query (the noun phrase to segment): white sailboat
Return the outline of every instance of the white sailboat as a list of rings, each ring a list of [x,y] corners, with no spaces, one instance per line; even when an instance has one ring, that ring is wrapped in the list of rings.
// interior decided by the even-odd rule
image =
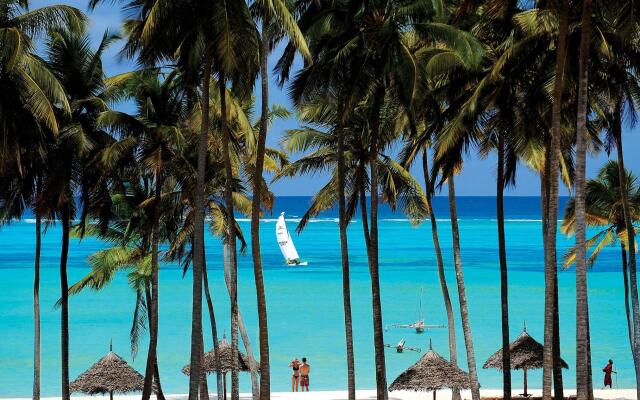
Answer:
[[[305,266],[309,263],[301,261],[301,260],[292,240],[286,225],[284,213],[283,211],[279,217],[276,224],[276,235],[277,241],[285,261],[288,266]]]

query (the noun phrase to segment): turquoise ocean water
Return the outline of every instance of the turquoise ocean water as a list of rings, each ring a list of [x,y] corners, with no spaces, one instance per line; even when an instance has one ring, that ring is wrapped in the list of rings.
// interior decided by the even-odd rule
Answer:
[[[294,357],[306,356],[312,366],[311,389],[345,389],[346,377],[338,229],[333,210],[313,221],[294,241],[302,257],[310,263],[306,268],[285,268],[275,240],[275,220],[280,211],[286,211],[291,231],[310,200],[306,197],[277,198],[273,216],[266,216],[261,225],[270,332],[272,387],[275,392],[290,389],[288,362]],[[34,221],[27,218],[0,228],[0,397],[31,396],[33,348],[32,300]],[[423,308],[427,324],[446,324],[446,319],[438,281],[429,223],[414,227],[400,215],[383,208],[380,218],[380,263],[384,325],[413,322],[417,318],[420,287],[424,287]],[[480,382],[483,388],[501,388],[501,374],[495,370],[482,370],[481,365],[501,344],[499,277],[494,197],[465,197],[458,199],[464,271]],[[528,332],[542,342],[544,286],[539,197],[510,197],[506,199],[506,227],[509,268],[511,334],[513,339],[520,333],[525,320]],[[103,293],[87,292],[70,299],[70,372],[72,380],[107,352],[111,338],[116,351],[140,370],[144,370],[146,337],[136,360],[130,360],[129,333],[135,298],[122,273]],[[606,248],[589,274],[589,286],[594,386],[602,385],[600,370],[608,358],[614,359],[620,387],[635,387],[633,368],[625,322],[619,247]],[[189,360],[191,293],[191,274],[184,277],[178,265],[162,265],[160,276],[159,366],[165,393],[187,393],[189,380],[179,371]],[[356,220],[349,229],[357,388],[371,388],[375,385],[369,276],[360,220]],[[59,295],[58,267],[60,227],[51,225],[43,238],[41,295],[42,318],[42,394],[48,396],[59,395],[59,311],[52,308]],[[575,273],[571,270],[559,274],[562,355],[571,368],[564,373],[567,388],[575,385]],[[220,331],[228,331],[229,307],[221,266],[221,244],[216,238],[206,238],[210,281]],[[445,198],[435,199],[450,291],[455,306],[459,363],[467,370],[452,262],[451,235]],[[257,350],[257,320],[251,256],[239,256],[239,302],[255,349]],[[385,343],[395,343],[405,337],[408,345],[426,349],[431,338],[436,351],[448,358],[447,329],[432,330],[420,335],[408,330],[389,329],[385,334]],[[72,240],[69,261],[69,283],[74,283],[88,271],[86,256],[106,246],[96,239]],[[421,356],[410,351],[399,355],[389,348],[386,355],[389,382]],[[531,372],[529,386],[540,387],[541,372]],[[572,244],[573,238],[558,237],[561,253]],[[206,348],[212,345],[207,315],[205,311]],[[249,376],[241,376],[242,391],[250,391]],[[521,372],[514,372],[514,385],[522,386]],[[248,235],[249,221],[241,220],[242,228]]]

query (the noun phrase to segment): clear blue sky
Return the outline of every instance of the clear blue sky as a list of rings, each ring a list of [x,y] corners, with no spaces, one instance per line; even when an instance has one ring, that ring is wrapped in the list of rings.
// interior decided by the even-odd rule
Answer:
[[[495,194],[495,182],[496,160],[493,155],[481,160],[474,155],[468,158],[463,171],[456,181],[457,194],[465,196],[491,196]],[[117,1],[107,0],[90,14],[90,32],[94,41],[98,41],[106,29],[114,31],[119,30],[122,14]],[[282,180],[272,185],[272,190],[278,195],[312,195],[326,183],[326,176],[306,176]],[[508,189],[507,195],[530,196],[539,196],[539,177],[521,165],[518,169],[516,187]],[[640,129],[626,127],[624,131],[625,159],[628,168],[640,175],[640,158],[634,157],[640,147]],[[121,60],[117,54],[122,44],[116,44],[105,54],[104,65],[108,75],[112,75],[131,70],[134,66],[129,60]],[[269,133],[268,145],[277,147],[281,136],[284,131],[298,126],[297,121],[293,118],[283,121],[279,121],[273,125]],[[87,12],[87,0],[31,0],[31,8],[64,2]],[[286,94],[286,89],[281,89],[272,81],[270,85],[271,103],[278,103],[290,107],[290,102]],[[587,160],[587,175],[593,177],[599,168],[607,159],[607,155],[602,153]],[[417,166],[412,172],[422,181],[422,175]],[[565,196],[569,192],[563,187],[560,194]],[[270,62],[275,63],[275,57],[271,58]]]

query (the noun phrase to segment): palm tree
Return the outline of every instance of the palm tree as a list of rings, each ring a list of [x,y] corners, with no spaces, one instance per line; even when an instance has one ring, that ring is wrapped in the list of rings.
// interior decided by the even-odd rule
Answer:
[[[349,82],[349,70],[354,69],[355,65],[351,65],[347,68],[341,67],[337,68],[331,57],[324,59],[315,58],[313,66],[306,68],[306,78],[302,76],[297,77],[292,86],[297,88],[302,92],[293,100],[298,104],[298,108],[308,108],[308,102],[332,106],[335,117],[334,121],[329,125],[334,127],[337,138],[337,178],[335,190],[338,196],[338,210],[340,246],[341,250],[342,288],[345,329],[345,342],[347,370],[347,389],[349,399],[355,399],[355,359],[354,355],[350,283],[350,271],[348,246],[346,230],[349,218],[345,198],[345,133],[342,127],[348,118],[347,103],[356,98],[353,94],[358,82]],[[317,88],[312,84],[314,80],[318,82],[325,80],[327,84],[327,88]],[[292,51],[286,52],[279,64],[284,64],[287,56],[291,57]],[[307,12],[312,19],[317,17],[314,12],[308,10]],[[328,96],[328,104],[322,100],[323,96]],[[301,22],[306,19],[304,15],[300,18]],[[337,104],[331,102],[338,98]],[[329,95],[324,93],[329,88]],[[335,90],[335,97],[331,94]],[[283,67],[288,71],[289,67]]]
[[[124,53],[131,56],[138,54],[143,63],[153,65],[159,61],[177,58],[177,64],[184,68],[190,80],[200,82],[201,121],[198,145],[198,154],[194,208],[193,273],[193,293],[189,400],[197,400],[200,385],[202,348],[202,282],[204,259],[205,173],[208,137],[211,129],[209,114],[210,83],[213,70],[218,74],[219,91],[221,95],[222,124],[220,128],[223,136],[229,135],[226,123],[226,86],[229,81],[246,92],[253,82],[258,68],[259,38],[245,2],[237,0],[213,3],[196,1],[176,2],[165,0],[148,0],[143,2],[125,1],[125,8],[138,11],[136,19],[124,23],[130,38]],[[236,295],[234,290],[232,301],[232,348],[237,351]],[[232,398],[238,398],[237,371],[232,373]],[[229,215],[234,215],[230,188],[227,192]],[[232,272],[232,286],[235,287],[235,255],[232,254],[231,262]],[[231,189],[232,175],[230,164],[226,162],[228,185]],[[234,238],[234,227],[231,223],[228,238]],[[90,5],[95,6],[101,0],[91,0]],[[229,150],[227,137],[223,147]],[[230,239],[231,246],[235,248],[235,241]]]
[[[403,165],[408,165],[412,155],[421,152],[422,171],[423,175],[425,191],[425,196],[431,227],[432,238],[437,265],[438,277],[444,302],[447,321],[449,349],[449,360],[452,364],[457,365],[457,355],[455,331],[455,323],[451,299],[446,278],[442,253],[439,237],[437,224],[437,220],[433,206],[434,188],[432,184],[430,175],[428,150],[430,141],[426,141],[421,146],[419,138],[412,138],[403,150]],[[458,389],[453,389],[452,394],[454,400],[460,400],[460,393]]]
[[[321,96],[306,105],[299,105],[299,112],[305,122],[311,125],[300,129],[287,131],[283,144],[288,151],[309,152],[298,160],[284,167],[279,176],[292,176],[302,173],[312,174],[329,169],[334,171],[328,183],[314,196],[309,209],[302,218],[297,230],[302,230],[310,218],[338,204],[341,211],[340,221],[343,275],[343,297],[345,301],[345,321],[347,336],[347,353],[352,355],[352,339],[350,313],[350,296],[346,228],[359,206],[362,213],[363,227],[368,254],[371,254],[371,240],[369,236],[366,191],[372,180],[365,167],[371,163],[367,141],[367,117],[366,106],[357,111],[361,114],[353,114],[349,122],[342,121],[337,98],[329,96]],[[427,206],[420,186],[402,166],[381,152],[375,161],[381,177],[383,198],[394,211],[399,206],[413,221],[418,221],[426,216]],[[383,106],[381,130],[388,135],[380,141],[386,143],[392,138],[397,137],[399,132],[394,129],[398,108]],[[328,131],[318,130],[310,126],[321,126]]]
[[[276,0],[270,1],[258,0],[253,5],[254,11],[262,25],[260,60],[261,102],[260,128],[258,133],[254,175],[253,176],[251,224],[251,242],[257,300],[260,342],[260,399],[266,400],[270,399],[270,379],[267,310],[262,265],[259,230],[259,220],[261,213],[261,198],[265,150],[269,119],[269,77],[267,69],[268,55],[277,42],[279,38],[286,35],[306,59],[310,60],[310,55],[304,38],[285,0]],[[274,33],[281,33],[275,37]],[[281,32],[272,32],[276,30]]]
[[[68,102],[71,106],[71,115],[64,115],[64,108],[60,113],[61,134],[48,151],[51,160],[56,160],[49,163],[43,183],[43,200],[44,208],[58,217],[62,226],[62,241],[60,261],[61,305],[61,333],[62,395],[63,399],[69,399],[69,369],[68,292],[67,267],[71,221],[76,215],[76,193],[80,194],[78,199],[82,209],[80,216],[81,225],[108,200],[107,181],[97,165],[96,157],[104,146],[113,141],[107,133],[97,129],[95,123],[98,113],[107,109],[103,91],[104,77],[101,60],[102,54],[113,38],[106,33],[100,45],[96,50],[92,50],[88,38],[84,31],[74,31],[67,27],[50,31],[46,45],[47,64],[64,88]]]
[[[0,180],[0,224],[9,224],[11,221],[22,218],[28,206],[32,209],[35,217],[35,246],[33,300],[34,314],[34,375],[33,398],[39,398],[40,392],[40,350],[41,346],[40,315],[40,262],[42,231],[42,213],[38,204],[41,195],[42,185],[43,165],[47,162],[37,150],[33,152],[21,150],[19,151],[24,154],[20,156],[19,161],[22,165],[16,165],[11,168],[12,173],[2,173]],[[31,125],[26,120],[23,129],[30,127],[33,133],[39,132],[40,126],[33,120]],[[34,147],[38,147],[37,142]],[[4,160],[7,164],[9,160]]]
[[[557,296],[558,291],[557,282],[557,260],[556,247],[558,204],[558,180],[560,140],[562,127],[562,116],[565,68],[568,48],[567,41],[569,26],[569,0],[562,0],[558,11],[559,17],[559,27],[556,51],[556,56],[550,138],[546,143],[547,148],[545,160],[543,193],[546,200],[543,206],[543,229],[545,269],[545,302],[544,325],[543,396],[544,400],[551,400],[551,383],[552,369],[561,371],[559,360],[559,326]],[[564,394],[558,390],[556,379],[554,379],[556,399]],[[557,363],[557,368],[552,367]]]
[[[67,114],[70,110],[62,87],[41,60],[35,55],[32,40],[51,29],[66,25],[77,30],[84,22],[84,17],[77,8],[61,5],[48,6],[29,11],[29,2],[25,0],[4,0],[0,9],[0,72],[0,107],[3,111],[0,135],[2,142],[0,149],[0,171],[3,175],[11,167],[20,173],[14,177],[22,181],[22,190],[27,189],[23,194],[14,193],[13,199],[24,198],[33,208],[36,219],[36,243],[34,267],[34,371],[32,397],[37,400],[40,398],[40,355],[41,350],[40,327],[39,281],[42,213],[39,207],[35,207],[35,203],[42,189],[42,175],[33,169],[30,177],[24,174],[25,162],[30,163],[34,167],[43,165],[44,141],[49,133],[55,135],[60,131],[54,110],[55,105],[62,107]],[[35,155],[30,162],[24,158],[30,154]],[[14,217],[18,215],[10,212],[5,217]],[[24,135],[24,132],[31,132],[34,136]],[[8,205],[3,201],[2,209]],[[65,378],[63,374],[63,396]]]
[[[371,195],[370,224],[365,231],[371,280],[374,338],[376,358],[376,377],[378,397],[386,399],[386,369],[385,365],[379,278],[377,213],[380,191],[380,178],[376,160],[386,144],[381,131],[381,113],[388,97],[396,101],[406,110],[410,110],[416,93],[416,83],[419,75],[417,56],[411,51],[412,41],[418,35],[428,46],[435,42],[471,52],[476,49],[464,34],[447,25],[432,21],[432,17],[439,12],[424,5],[417,5],[410,1],[392,2],[361,2],[355,1],[343,6],[344,10],[334,8],[321,15],[310,29],[316,30],[317,40],[311,47],[314,53],[314,65],[299,73],[293,91],[294,99],[299,100],[321,89],[327,80],[317,79],[322,76],[327,77],[333,82],[333,76],[342,76],[348,91],[339,93],[338,98],[344,98],[344,119],[347,120],[357,106],[366,106],[369,120],[368,154],[370,175],[369,190]],[[327,14],[335,13],[333,18],[327,20]],[[319,63],[323,68],[316,68]]]
[[[592,267],[603,248],[613,245],[618,241],[620,245],[625,298],[624,300],[628,334],[632,350],[634,346],[633,318],[629,306],[629,298],[630,294],[628,268],[628,254],[633,251],[634,245],[630,245],[624,210],[625,206],[620,192],[626,193],[628,209],[632,212],[632,221],[637,222],[640,218],[638,211],[640,207],[640,189],[637,184],[637,178],[626,169],[626,176],[623,181],[627,184],[626,188],[620,188],[619,163],[615,161],[609,161],[600,170],[596,179],[588,180],[585,189],[585,217],[587,225],[602,228],[596,234],[585,242],[586,247],[592,249],[591,254],[587,260],[587,266]],[[564,219],[562,225],[562,232],[568,235],[576,231],[575,199],[571,199],[566,206]],[[573,247],[565,256],[565,268],[576,263],[577,248]],[[633,226],[634,233],[639,229]]]
[[[158,285],[160,228],[162,187],[167,175],[165,168],[184,144],[185,140],[181,129],[190,113],[188,98],[193,94],[180,80],[179,73],[175,70],[165,76],[156,71],[145,71],[129,73],[111,78],[107,82],[107,90],[111,95],[121,99],[128,98],[136,103],[136,116],[116,111],[106,111],[100,114],[98,121],[99,126],[119,134],[119,140],[108,148],[101,157],[109,170],[122,163],[133,163],[149,170],[154,190],[152,198],[152,217],[150,227],[150,245],[151,263],[150,282],[151,286],[150,321],[150,337],[145,376],[145,389],[151,392],[152,382],[157,366],[158,304],[159,290]],[[147,171],[141,170],[137,174],[146,175]]]
[[[607,152],[612,147],[616,147],[619,183],[618,188],[627,188],[627,177],[625,173],[622,136],[623,122],[625,117],[635,112],[635,99],[631,93],[635,93],[638,88],[636,76],[633,71],[637,70],[637,44],[628,38],[634,36],[629,34],[629,21],[626,17],[628,4],[619,9],[613,7],[605,9],[605,14],[596,21],[599,30],[604,33],[596,39],[603,42],[603,46],[597,46],[596,49],[603,49],[607,46],[611,47],[614,51],[598,52],[591,59],[596,63],[593,68],[594,73],[590,78],[600,89],[596,101],[597,106],[595,111],[598,118],[597,123],[601,124],[605,129]],[[633,219],[633,207],[629,202],[629,194],[624,190],[620,190],[620,197],[625,224],[631,224]],[[631,344],[634,363],[636,370],[636,379],[640,379],[640,351],[637,343],[634,339]],[[636,252],[628,252],[628,268],[635,276],[636,264]],[[635,231],[631,228],[627,233],[631,243],[635,241]],[[632,320],[632,325],[637,327],[638,313]]]
[[[454,176],[452,172],[447,179],[448,195],[452,232],[452,238],[454,257],[454,263],[455,269],[463,332],[465,340],[471,385],[472,395],[474,399],[479,399],[479,387],[476,368],[475,357],[468,312],[468,308],[462,267],[462,263],[460,247],[460,240],[455,195]]]
[[[226,175],[225,194],[226,216],[233,219],[234,211],[232,195],[234,178],[231,160],[231,140],[228,123],[227,106],[227,85],[230,81],[240,97],[246,95],[258,71],[259,45],[258,33],[251,19],[247,5],[244,1],[235,0],[216,4],[212,7],[197,2],[186,11],[191,19],[183,21],[191,27],[186,33],[197,41],[181,49],[187,61],[191,61],[193,53],[202,54],[200,45],[204,45],[204,66],[202,88],[202,121],[198,151],[197,188],[204,187],[205,163],[209,125],[209,111],[207,107],[211,72],[215,70],[218,76],[218,88],[220,99],[220,133],[222,137],[223,160]],[[195,200],[195,220],[193,272],[194,276],[194,296],[192,334],[192,354],[191,359],[192,373],[190,377],[190,400],[195,400],[198,388],[199,365],[201,353],[199,335],[195,332],[201,332],[201,276],[203,260],[199,259],[204,253],[204,234],[203,230],[205,201],[202,192],[197,190]],[[231,287],[231,329],[232,361],[237,362],[238,339],[237,300],[237,264],[235,224],[228,224],[227,240],[230,247]],[[235,400],[239,398],[238,371],[234,368],[231,375],[231,398]]]
[[[250,215],[252,201],[247,198],[243,184],[240,180],[239,176],[252,176],[255,166],[255,140],[260,128],[260,120],[251,125],[250,119],[254,104],[253,99],[238,99],[228,90],[225,96],[229,103],[227,111],[229,129],[234,140],[232,163],[234,174],[234,208],[244,215]],[[225,254],[229,252],[226,240],[227,222],[223,195],[225,183],[224,168],[221,161],[221,144],[222,138],[218,135],[211,135],[208,142],[209,152],[205,190],[209,199],[207,207],[210,217],[212,233],[221,238],[224,244]],[[180,171],[179,179],[184,185],[179,206],[185,210],[177,213],[185,215],[183,225],[177,235],[178,239],[171,244],[169,259],[182,261],[186,271],[192,260],[192,252],[187,249],[193,238],[193,214],[194,183],[192,179],[196,161],[193,152],[188,152],[185,156],[175,160],[172,170]],[[252,390],[255,397],[259,396],[258,368],[255,363],[249,339],[241,316],[238,309],[238,320],[239,330],[248,356],[252,377]],[[282,163],[286,163],[286,155],[271,148],[265,148],[265,170],[276,174]],[[211,95],[209,107],[213,125],[219,125],[222,117],[220,104],[221,98],[218,92],[214,90]],[[212,301],[209,292],[205,268],[204,275],[205,292],[212,328],[212,337],[217,337]],[[289,113],[282,107],[275,105],[269,111],[268,118],[269,122],[276,118],[288,117]],[[273,195],[265,190],[262,194],[262,203],[269,209],[273,206]],[[199,126],[202,113],[197,108],[189,122],[189,126]],[[230,269],[225,255],[225,280],[231,297]],[[238,224],[234,220],[236,236],[242,243],[241,251],[244,251],[245,241]],[[261,177],[261,185],[266,188],[266,184]],[[217,82],[213,82],[212,87],[219,87]],[[192,132],[191,128],[185,132]]]
[[[345,210],[345,225],[351,221],[359,206],[363,216],[363,226],[368,224],[366,193],[370,180],[366,167],[369,162],[368,145],[365,141],[368,117],[366,113],[366,107],[358,110],[347,124],[341,123],[335,110],[339,103],[336,98],[322,96],[307,104],[299,106],[299,115],[307,125],[297,129],[288,130],[282,142],[283,147],[289,152],[305,153],[301,158],[284,166],[274,179],[302,174],[316,174],[326,170],[334,171],[329,180],[312,199],[309,209],[302,217],[297,228],[298,233],[304,229],[311,218],[326,210],[333,208],[340,200],[336,190],[339,178],[335,166],[339,162],[337,137],[341,131],[344,138]],[[415,223],[427,216],[427,207],[423,192],[419,184],[404,167],[384,153],[379,153],[377,161],[377,166],[381,175],[383,199],[393,211],[398,208]],[[385,134],[384,141],[386,142],[399,135],[397,120],[398,109],[392,105],[384,105],[382,112],[382,127]]]
[[[588,68],[592,28],[592,20],[593,0],[585,0],[582,12],[581,37],[579,58],[577,122],[576,131],[576,176],[575,183],[576,255],[576,374],[577,400],[589,400],[593,398],[592,387],[590,383],[590,363],[589,324],[586,264],[586,216],[585,212],[586,136],[586,128],[588,108]]]

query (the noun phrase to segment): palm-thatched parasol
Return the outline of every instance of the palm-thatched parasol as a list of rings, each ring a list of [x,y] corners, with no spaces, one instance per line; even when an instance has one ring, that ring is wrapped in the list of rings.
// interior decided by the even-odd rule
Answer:
[[[144,377],[134,369],[122,358],[112,351],[112,347],[110,344],[110,350],[107,354],[69,384],[71,392],[82,392],[90,395],[110,393],[110,400],[113,400],[113,392],[124,393],[143,390],[144,382]]]
[[[527,370],[532,369],[538,369],[543,368],[543,360],[544,346],[533,338],[527,333],[525,324],[522,332],[516,340],[510,343],[509,348],[511,369],[518,370],[522,369],[524,374],[524,391],[523,396],[528,397],[527,386]],[[499,349],[487,360],[483,366],[484,369],[493,368],[502,370],[502,349]],[[562,368],[569,369],[567,363],[561,359],[561,364]]]
[[[226,339],[226,335],[224,335],[222,340],[219,341],[217,350],[220,362],[218,365],[214,348],[203,355],[203,359],[202,368],[205,373],[223,373],[224,389],[224,397],[226,400],[226,374],[234,369],[232,361],[232,346]],[[250,371],[248,357],[238,350],[238,371]],[[186,375],[190,375],[190,363],[181,370]]]
[[[430,341],[429,351],[424,355],[417,362],[402,373],[396,378],[389,388],[391,391],[398,390],[425,391],[433,391],[433,398],[436,399],[436,391],[444,388],[459,389],[466,389],[470,388],[470,383],[468,374],[433,351],[432,346]]]

